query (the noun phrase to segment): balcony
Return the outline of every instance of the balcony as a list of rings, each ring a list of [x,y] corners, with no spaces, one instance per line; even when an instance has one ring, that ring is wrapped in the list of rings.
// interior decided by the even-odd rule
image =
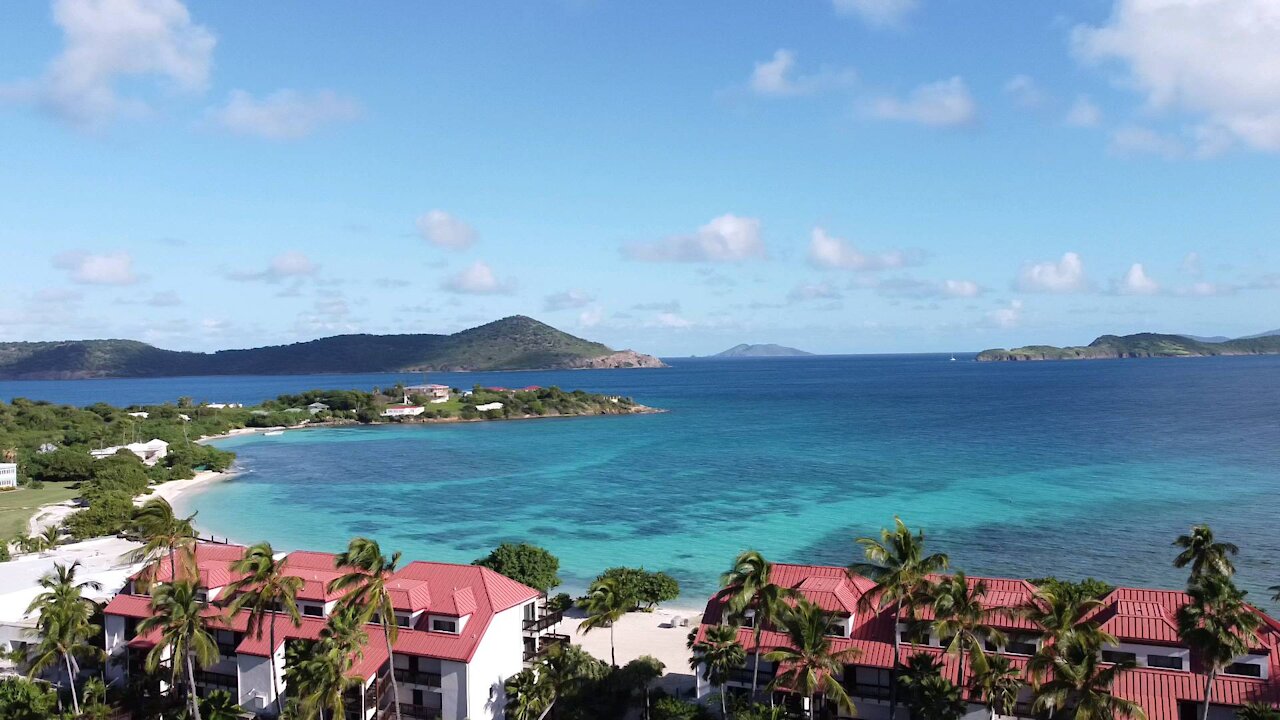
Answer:
[[[403,683],[414,684],[434,688],[438,688],[442,687],[440,673],[423,672],[413,670],[396,668],[395,673],[395,677],[398,682]]]
[[[748,659],[748,667],[736,668],[730,671],[728,681],[749,686],[753,683],[754,668],[750,659]],[[762,668],[758,676],[758,686],[763,687],[773,680],[774,676],[773,672],[766,668]]]
[[[890,686],[886,684],[860,683],[846,680],[842,685],[846,691],[850,696],[870,699],[887,700],[890,696]]]
[[[217,643],[219,657],[225,660],[235,660],[237,655],[236,644]]]
[[[197,670],[193,673],[197,685],[203,685],[207,690],[220,689],[228,690],[234,695],[238,693],[238,681],[236,676]]]
[[[533,649],[526,647],[523,658],[525,662],[530,662],[536,658],[545,654],[550,647],[554,645],[566,645],[570,643],[570,639],[568,635],[552,634],[545,634],[537,637],[537,648]]]
[[[414,720],[442,720],[442,709],[404,703],[400,703],[399,707],[401,718],[410,718]],[[387,707],[386,709],[382,710],[379,716],[379,720],[394,720],[396,716],[395,709],[391,707]]]
[[[550,612],[539,617],[531,619],[527,619],[523,621],[523,628],[525,632],[541,632],[556,625],[563,620],[563,611]]]

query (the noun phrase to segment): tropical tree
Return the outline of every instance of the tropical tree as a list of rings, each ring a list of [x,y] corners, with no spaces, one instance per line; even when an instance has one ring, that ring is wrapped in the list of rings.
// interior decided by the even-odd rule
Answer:
[[[134,511],[130,528],[143,539],[144,545],[131,553],[129,558],[131,562],[145,564],[143,579],[147,583],[154,582],[158,572],[158,561],[168,555],[170,570],[170,578],[175,581],[179,578],[178,565],[180,554],[184,573],[194,576],[194,550],[197,536],[193,524],[196,513],[182,519],[175,515],[172,506],[165,498],[157,496],[148,500]]]
[[[38,537],[44,550],[48,550],[58,546],[61,542],[61,529],[55,525],[48,525],[39,533]]]
[[[1074,708],[1074,720],[1113,720],[1126,717],[1132,720],[1147,720],[1146,712],[1135,702],[1117,697],[1112,692],[1112,686],[1120,675],[1136,667],[1136,662],[1132,660],[1108,663],[1102,661],[1097,647],[1086,637],[1072,636],[1060,644],[1055,644],[1051,659],[1051,675],[1034,685],[1033,710],[1050,714],[1069,707]]]
[[[204,720],[239,720],[242,711],[232,694],[225,690],[213,690],[200,703]]]
[[[272,545],[262,542],[247,548],[242,558],[232,564],[231,569],[242,576],[226,588],[226,596],[233,598],[228,608],[228,616],[234,616],[243,610],[248,610],[247,630],[260,640],[265,625],[271,649],[276,648],[276,613],[282,613],[296,628],[301,626],[301,617],[297,603],[297,594],[304,584],[302,577],[286,575],[283,561],[276,561]],[[269,663],[272,688],[278,715],[284,712],[274,663]]]
[[[176,684],[184,669],[188,702],[193,720],[202,719],[195,689],[195,666],[206,667],[218,661],[217,643],[208,626],[209,605],[199,596],[200,590],[194,580],[181,579],[160,585],[153,591],[151,603],[152,614],[138,623],[138,635],[144,635],[156,629],[160,634],[160,640],[147,656],[145,665],[149,672],[154,672],[159,666],[167,649],[172,663],[171,676]]]
[[[725,693],[725,686],[734,670],[743,666],[746,659],[746,652],[737,639],[737,628],[729,625],[716,625],[707,629],[702,639],[694,642],[690,645],[691,654],[690,667],[696,672],[701,669],[703,678],[720,689],[721,717],[727,717],[727,703]]]
[[[990,655],[982,654],[973,657],[973,671],[970,686],[976,696],[991,709],[992,720],[998,715],[1013,715],[1020,692],[1026,685],[1022,672],[1015,667],[1007,656],[995,654]]]
[[[930,585],[929,575],[947,569],[950,559],[944,554],[925,554],[924,546],[925,538],[923,530],[913,534],[903,521],[895,516],[893,530],[882,529],[879,537],[862,537],[855,540],[863,549],[865,560],[851,565],[849,571],[863,576],[877,583],[872,592],[865,594],[859,603],[859,609],[864,612],[871,610],[873,598],[879,611],[892,607],[894,620],[894,658],[890,693],[889,720],[894,720],[897,704],[896,696],[898,684],[896,680],[900,665],[900,634],[897,629],[902,622],[904,611],[909,619],[914,618],[914,608],[927,599]]]
[[[611,665],[617,668],[614,626],[635,604],[635,598],[625,590],[617,578],[611,577],[604,577],[592,583],[582,605],[587,614],[579,626],[579,632],[585,635],[595,629],[608,627],[610,631]]]
[[[360,611],[362,619],[367,622],[375,617],[383,632],[390,663],[394,668],[393,644],[398,636],[392,600],[386,584],[388,579],[395,571],[402,554],[397,551],[389,557],[383,555],[377,541],[359,536],[350,541],[347,550],[337,556],[335,563],[339,569],[347,569],[347,573],[333,580],[328,586],[331,591],[345,592],[342,602],[347,606]],[[396,720],[400,720],[398,685],[393,671],[390,678],[392,696],[398,700],[394,703]]]
[[[1004,633],[988,624],[986,620],[988,613],[983,601],[988,589],[985,580],[979,580],[971,586],[963,572],[958,572],[933,587],[933,607],[936,632],[941,639],[951,638],[945,651],[957,657],[956,686],[964,686],[965,657],[973,658],[984,654],[983,640],[989,640],[996,645],[1003,645],[1006,640]]]
[[[356,661],[363,656],[363,647],[369,638],[363,628],[367,621],[358,607],[341,606],[329,616],[309,657],[301,660],[293,676],[297,681],[300,706],[305,716],[336,719],[344,717],[344,693],[355,681],[347,676]],[[398,698],[395,704],[398,710]]]
[[[808,700],[808,713],[810,718],[815,717],[814,697],[820,691],[842,708],[852,711],[852,702],[838,680],[846,664],[855,660],[861,653],[855,648],[834,650],[828,633],[834,618],[820,607],[801,597],[796,599],[793,609],[781,616],[781,628],[788,638],[788,645],[766,654],[766,659],[785,666],[784,670],[776,675],[771,684],[772,689],[784,688],[804,695]]]
[[[1239,709],[1236,714],[1237,720],[1280,720],[1280,710],[1265,702],[1251,702]]]
[[[1202,718],[1207,720],[1212,698],[1213,684],[1218,673],[1239,656],[1247,653],[1261,623],[1260,617],[1244,600],[1246,593],[1235,586],[1228,576],[1215,574],[1204,574],[1193,580],[1188,588],[1189,602],[1180,608],[1177,613],[1179,635],[1189,648],[1197,653],[1203,666],[1207,669]]]
[[[778,586],[771,581],[771,565],[758,551],[749,550],[742,553],[735,559],[733,567],[721,577],[722,587],[729,591],[728,608],[732,616],[741,617],[747,609],[754,607],[754,619],[752,624],[754,664],[751,689],[753,699],[757,693],[760,661],[762,653],[760,646],[761,636],[765,625],[778,622],[783,612],[789,610],[788,599],[795,595],[791,589]]]
[[[929,720],[958,720],[964,714],[966,707],[959,687],[942,675],[941,661],[929,655],[919,653],[910,657],[898,681],[906,698],[906,703],[913,718],[925,718]]]
[[[665,669],[665,664],[651,655],[644,655],[629,662],[618,671],[621,684],[632,692],[641,695],[644,701],[644,707],[643,720],[649,720],[650,712],[650,689],[653,682],[662,676]]]
[[[1075,643],[1100,650],[1104,645],[1117,643],[1117,639],[1104,631],[1094,619],[1095,611],[1102,606],[1102,600],[1065,583],[1038,587],[1026,603],[1012,611],[1011,615],[1030,621],[1041,629],[1043,640],[1028,664],[1032,684],[1037,684],[1054,666],[1056,649]]]
[[[0,677],[0,716],[6,720],[46,720],[57,716],[59,701],[56,692],[46,684],[18,676]]]
[[[536,668],[540,676],[545,678],[551,689],[552,701],[551,709],[553,716],[559,716],[561,705],[571,704],[589,692],[594,683],[606,677],[609,673],[608,667],[601,661],[592,656],[579,646],[570,644],[555,644],[540,658]]]
[[[1189,534],[1180,535],[1172,544],[1183,549],[1174,560],[1174,567],[1181,568],[1191,565],[1191,581],[1207,573],[1229,576],[1233,574],[1235,569],[1230,557],[1238,554],[1238,547],[1230,543],[1216,541],[1212,530],[1207,524],[1193,526]]]
[[[531,668],[526,668],[506,680],[504,690],[508,700],[504,710],[505,716],[508,720],[539,720],[554,701],[554,690],[545,676],[541,675]]]
[[[35,626],[30,632],[38,641],[28,657],[30,678],[61,662],[66,673],[75,713],[80,715],[80,706],[76,686],[79,669],[77,656],[100,656],[104,654],[90,642],[102,629],[92,622],[96,609],[92,601],[82,596],[85,589],[101,590],[101,584],[91,581],[77,582],[76,574],[81,563],[75,562],[70,565],[55,564],[53,571],[39,578],[39,586],[43,591],[35,597],[26,609],[26,615],[38,613]]]

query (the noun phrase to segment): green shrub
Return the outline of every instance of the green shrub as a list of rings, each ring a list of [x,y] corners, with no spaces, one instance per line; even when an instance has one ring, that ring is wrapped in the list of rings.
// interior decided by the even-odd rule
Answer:
[[[474,565],[486,567],[505,576],[541,591],[546,592],[560,584],[560,579],[557,575],[559,566],[559,559],[548,551],[538,546],[522,543],[502,543],[487,556],[473,561]]]

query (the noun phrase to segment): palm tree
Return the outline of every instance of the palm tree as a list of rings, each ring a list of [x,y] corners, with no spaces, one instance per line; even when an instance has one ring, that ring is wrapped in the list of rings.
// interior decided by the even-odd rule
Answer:
[[[1251,642],[1256,642],[1256,632],[1261,624],[1261,618],[1244,600],[1246,593],[1235,586],[1227,575],[1204,574],[1194,580],[1187,590],[1191,600],[1177,611],[1179,635],[1186,644],[1199,655],[1201,662],[1208,670],[1204,693],[1202,717],[1207,720],[1212,697],[1213,684],[1217,674],[1237,657],[1247,653]]]
[[[231,570],[243,576],[228,586],[226,596],[234,598],[228,608],[228,615],[233,616],[248,608],[248,630],[258,639],[262,638],[264,624],[267,626],[271,651],[276,647],[275,614],[281,612],[297,627],[301,627],[301,617],[296,600],[297,594],[304,584],[303,578],[285,574],[284,561],[276,561],[271,544],[263,542],[247,548],[242,558],[231,565]],[[271,683],[278,715],[283,712],[274,662],[270,664]]]
[[[160,633],[160,640],[146,657],[146,669],[152,673],[158,668],[167,647],[172,664],[171,675],[175,681],[180,675],[180,664],[185,667],[185,682],[192,719],[201,720],[199,705],[195,690],[195,666],[206,667],[218,661],[218,650],[216,641],[209,630],[207,612],[209,605],[199,595],[200,591],[195,581],[183,579],[160,585],[153,591],[151,603],[152,616],[142,619],[137,629],[140,636],[157,629]]]
[[[774,689],[784,688],[803,694],[808,700],[808,714],[811,719],[815,717],[814,696],[820,691],[842,708],[853,711],[852,702],[838,680],[846,664],[855,660],[860,654],[859,649],[832,650],[831,637],[827,635],[833,620],[832,615],[802,597],[796,599],[794,608],[781,618],[782,629],[788,637],[788,645],[766,654],[766,658],[787,668],[777,675],[771,684]]]
[[[614,624],[624,616],[629,609],[635,606],[635,600],[614,577],[604,577],[593,582],[582,605],[587,614],[579,626],[579,632],[584,635],[595,629],[606,627],[610,628],[611,665],[617,668],[616,655],[616,647],[614,641]]]
[[[1174,567],[1181,568],[1191,565],[1191,581],[1206,573],[1230,576],[1236,571],[1229,557],[1238,554],[1238,547],[1230,543],[1215,541],[1214,534],[1208,525],[1194,525],[1189,534],[1180,535],[1172,544],[1183,549],[1174,560]]]
[[[39,639],[30,658],[30,678],[59,662],[63,664],[69,683],[75,714],[81,714],[76,685],[79,668],[76,655],[103,655],[90,641],[102,630],[91,622],[96,610],[92,601],[82,596],[85,589],[101,590],[101,585],[95,581],[76,582],[76,576],[80,563],[77,561],[68,566],[54,564],[54,570],[40,578],[39,585],[44,591],[35,597],[26,609],[26,616],[38,612],[35,628],[30,632]]]
[[[539,674],[529,667],[507,679],[504,685],[504,691],[509,700],[504,710],[507,720],[539,720],[550,707],[554,699],[554,690],[545,675]]]
[[[665,669],[665,664],[651,655],[645,655],[631,661],[621,669],[619,673],[623,686],[629,688],[643,696],[644,704],[643,720],[649,720],[650,712],[650,688],[653,681],[661,677]]]
[[[993,720],[998,715],[1013,715],[1020,692],[1026,684],[1022,674],[1007,657],[995,654],[991,655],[981,654],[973,658],[973,674],[970,686],[976,695],[990,708]]]
[[[602,679],[610,673],[605,663],[592,656],[579,646],[570,644],[553,644],[539,660],[537,667],[539,675],[545,677],[551,689],[552,701],[551,708],[553,715],[558,715],[558,708],[562,699],[579,697],[590,688],[592,683]]]
[[[983,654],[983,639],[989,640],[996,645],[1003,645],[1006,639],[1003,633],[986,622],[987,612],[982,601],[988,590],[985,580],[978,580],[971,588],[964,573],[958,572],[933,587],[934,597],[933,607],[936,633],[942,638],[951,638],[945,651],[957,657],[957,673],[955,682],[957,686],[964,686],[965,655],[972,658]]]
[[[1042,630],[1043,641],[1028,665],[1032,683],[1037,684],[1054,666],[1056,648],[1075,643],[1100,650],[1103,645],[1115,644],[1119,640],[1101,629],[1100,625],[1092,618],[1103,603],[1101,599],[1091,597],[1069,590],[1067,586],[1038,588],[1026,603],[1012,611],[1011,615],[1030,621]]]
[[[165,498],[156,496],[150,499],[134,511],[131,528],[146,541],[142,547],[130,553],[129,562],[145,564],[143,578],[145,583],[153,582],[157,574],[158,561],[167,555],[169,559],[171,581],[176,581],[179,577],[177,565],[179,550],[186,550],[182,554],[183,571],[194,576],[194,551],[197,535],[193,527],[194,513],[186,518],[176,517],[170,504]]]
[[[400,552],[395,552],[389,557],[383,555],[377,542],[368,538],[358,537],[350,541],[347,550],[337,556],[335,563],[338,568],[349,569],[347,573],[329,583],[329,590],[346,592],[341,601],[349,607],[358,608],[364,621],[368,622],[375,616],[383,631],[390,664],[394,669],[393,644],[397,637],[397,624],[391,597],[386,585],[387,580],[395,571],[401,556]],[[395,700],[395,717],[400,720],[398,685],[393,670],[390,677],[391,693]]]
[[[757,693],[759,668],[762,653],[760,646],[761,635],[766,624],[776,623],[784,611],[788,610],[787,599],[793,597],[794,591],[771,583],[771,565],[758,551],[749,550],[740,554],[735,560],[733,567],[721,577],[721,586],[731,591],[728,601],[728,609],[734,616],[742,616],[748,608],[754,605],[753,635],[754,661],[751,690],[753,699]]]
[[[864,594],[858,605],[863,613],[871,609],[872,598],[876,599],[879,612],[891,605],[894,609],[894,660],[891,672],[889,720],[894,720],[897,704],[897,675],[900,665],[900,652],[901,638],[897,627],[901,625],[904,609],[909,619],[914,617],[914,607],[926,598],[929,585],[929,575],[947,569],[950,559],[944,554],[924,554],[924,531],[913,534],[901,519],[895,516],[894,530],[882,529],[879,538],[863,537],[855,540],[863,549],[866,560],[850,565],[850,572],[862,575],[877,583],[872,593]]]
[[[1236,714],[1236,720],[1280,720],[1280,711],[1266,702],[1251,702],[1239,709]]]
[[[203,711],[205,720],[239,720],[242,712],[235,699],[229,691],[223,690],[213,690],[200,704]]]
[[[1074,707],[1074,720],[1114,720],[1125,717],[1135,720],[1147,720],[1146,712],[1135,702],[1117,697],[1110,690],[1119,675],[1136,667],[1136,661],[1129,660],[1113,663],[1105,663],[1100,659],[1098,648],[1078,635],[1053,648],[1051,677],[1037,684],[1034,689],[1033,710],[1051,714],[1066,707]]]
[[[48,550],[53,548],[60,544],[61,540],[61,529],[55,525],[48,525],[40,532],[38,536],[44,549]]]
[[[340,606],[328,619],[308,657],[299,661],[291,671],[291,685],[296,685],[300,705],[306,717],[314,715],[324,720],[328,711],[330,718],[341,718],[344,714],[344,693],[355,681],[347,676],[356,660],[363,656],[363,647],[369,638],[363,628],[366,621],[358,607]]]
[[[966,705],[961,695],[960,688],[942,675],[942,662],[929,654],[917,653],[909,658],[899,681],[907,698],[906,704],[913,718],[926,718],[930,720],[959,720],[966,712]]]
[[[737,628],[729,625],[717,625],[707,629],[703,639],[690,644],[691,655],[690,666],[696,673],[701,668],[704,679],[720,689],[720,697],[722,712],[721,718],[727,717],[727,703],[725,693],[725,686],[733,670],[741,667],[745,664],[746,656],[745,650],[737,640]]]

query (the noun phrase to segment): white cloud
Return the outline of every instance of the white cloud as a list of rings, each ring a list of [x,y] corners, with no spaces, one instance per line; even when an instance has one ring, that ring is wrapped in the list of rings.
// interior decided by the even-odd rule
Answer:
[[[985,290],[975,282],[967,280],[945,280],[940,282],[909,277],[895,277],[867,284],[866,287],[874,287],[877,293],[886,297],[918,299],[939,298],[971,298],[980,296]]]
[[[1178,138],[1143,127],[1133,126],[1126,126],[1113,131],[1108,148],[1112,154],[1123,157],[1150,155],[1171,159],[1183,157],[1186,153],[1184,145]]]
[[[1121,294],[1134,295],[1153,295],[1160,292],[1160,285],[1145,272],[1144,266],[1140,263],[1134,263],[1120,280],[1116,287],[1116,291]]]
[[[584,291],[576,289],[549,295],[544,298],[544,310],[549,312],[584,307],[594,301],[594,297]]]
[[[94,254],[81,251],[69,251],[55,256],[53,263],[55,267],[67,271],[73,281],[83,284],[106,285],[127,285],[137,283],[141,278],[134,272],[132,255],[124,251],[100,254]]]
[[[1186,253],[1181,264],[1181,270],[1185,273],[1192,276],[1199,276],[1202,272],[1202,260],[1200,254],[1194,251]]]
[[[904,267],[920,263],[920,252],[911,250],[892,250],[878,254],[865,254],[846,240],[830,235],[822,227],[815,227],[812,232],[808,256],[810,264],[816,267],[862,271],[877,271]]]
[[[600,324],[604,318],[604,312],[602,308],[595,306],[582,311],[579,315],[578,320],[579,326],[586,328],[593,328]]]
[[[358,102],[329,90],[307,93],[283,88],[259,99],[242,90],[231,90],[226,104],[209,110],[208,117],[213,125],[236,134],[275,140],[296,140],[310,135],[323,125],[354,120],[361,116],[362,110]]]
[[[1015,298],[1006,305],[991,311],[987,315],[987,319],[996,326],[1002,328],[1013,328],[1017,326],[1021,323],[1023,308],[1023,302]]]
[[[1083,291],[1088,288],[1088,282],[1080,256],[1073,252],[1066,252],[1058,262],[1044,262],[1027,266],[1023,270],[1017,282],[1017,288],[1027,292],[1070,293]]]
[[[268,266],[263,270],[258,271],[240,270],[227,273],[227,277],[232,280],[247,282],[253,281],[276,282],[289,279],[300,281],[308,277],[314,276],[319,271],[319,266],[304,253],[297,251],[287,251],[274,257]]]
[[[659,314],[652,320],[644,324],[648,327],[654,327],[672,329],[687,329],[694,326],[694,323],[675,313],[664,312]]]
[[[919,5],[919,0],[833,0],[833,6],[838,13],[857,16],[870,25],[877,27],[890,27],[900,25]]]
[[[813,283],[801,283],[791,290],[787,297],[789,301],[797,302],[821,299],[839,299],[843,296],[836,288],[826,282],[815,282]]]
[[[0,97],[33,103],[78,127],[97,127],[121,115],[140,115],[149,111],[145,99],[121,96],[117,91],[119,81],[160,78],[165,85],[184,91],[201,91],[207,82],[215,38],[206,28],[193,23],[186,7],[178,0],[56,0],[53,4],[53,20],[63,31],[63,47],[39,79],[23,81],[0,89]]]
[[[1110,19],[1100,27],[1080,26],[1073,31],[1073,45],[1078,56],[1086,62],[1117,61],[1126,69],[1126,84],[1144,96],[1147,106],[1157,111],[1190,113],[1199,125],[1198,135],[1211,139],[1211,152],[1226,138],[1260,150],[1280,153],[1280,74],[1265,69],[1280,67],[1280,4],[1272,0],[1116,0]]]
[[[1176,290],[1178,295],[1193,297],[1211,297],[1235,294],[1239,288],[1233,285],[1226,285],[1203,281],[1194,283],[1187,287]]]
[[[1064,123],[1073,127],[1090,128],[1098,126],[1102,120],[1102,111],[1088,96],[1080,95],[1076,99],[1064,118]]]
[[[757,94],[767,96],[793,96],[810,94],[824,88],[853,82],[857,76],[852,70],[824,71],[817,74],[800,76],[796,74],[796,55],[792,50],[778,49],[770,60],[756,62],[749,83],[750,89]]]
[[[968,298],[977,297],[982,294],[983,288],[975,282],[967,280],[944,280],[942,286],[942,290],[943,294],[950,297],[963,298]]]
[[[1030,75],[1020,74],[1010,79],[1005,85],[1004,90],[1013,100],[1016,105],[1025,109],[1035,109],[1041,107],[1047,103],[1050,98],[1047,94]]]
[[[438,246],[453,249],[463,249],[472,245],[477,240],[477,233],[469,224],[442,210],[434,209],[418,217],[416,223],[419,233],[426,241]]]
[[[442,285],[443,289],[454,293],[479,295],[494,294],[510,294],[514,289],[514,283],[510,281],[500,281],[490,266],[482,261],[477,261],[472,265],[446,280]]]
[[[735,262],[764,257],[766,253],[760,230],[759,219],[726,214],[714,219],[690,235],[673,236],[652,242],[634,244],[624,247],[624,254],[633,259],[656,262]]]
[[[977,106],[962,78],[956,77],[919,86],[904,99],[884,97],[874,101],[867,110],[870,116],[881,119],[910,122],[932,127],[960,127],[974,125],[977,120]]]

